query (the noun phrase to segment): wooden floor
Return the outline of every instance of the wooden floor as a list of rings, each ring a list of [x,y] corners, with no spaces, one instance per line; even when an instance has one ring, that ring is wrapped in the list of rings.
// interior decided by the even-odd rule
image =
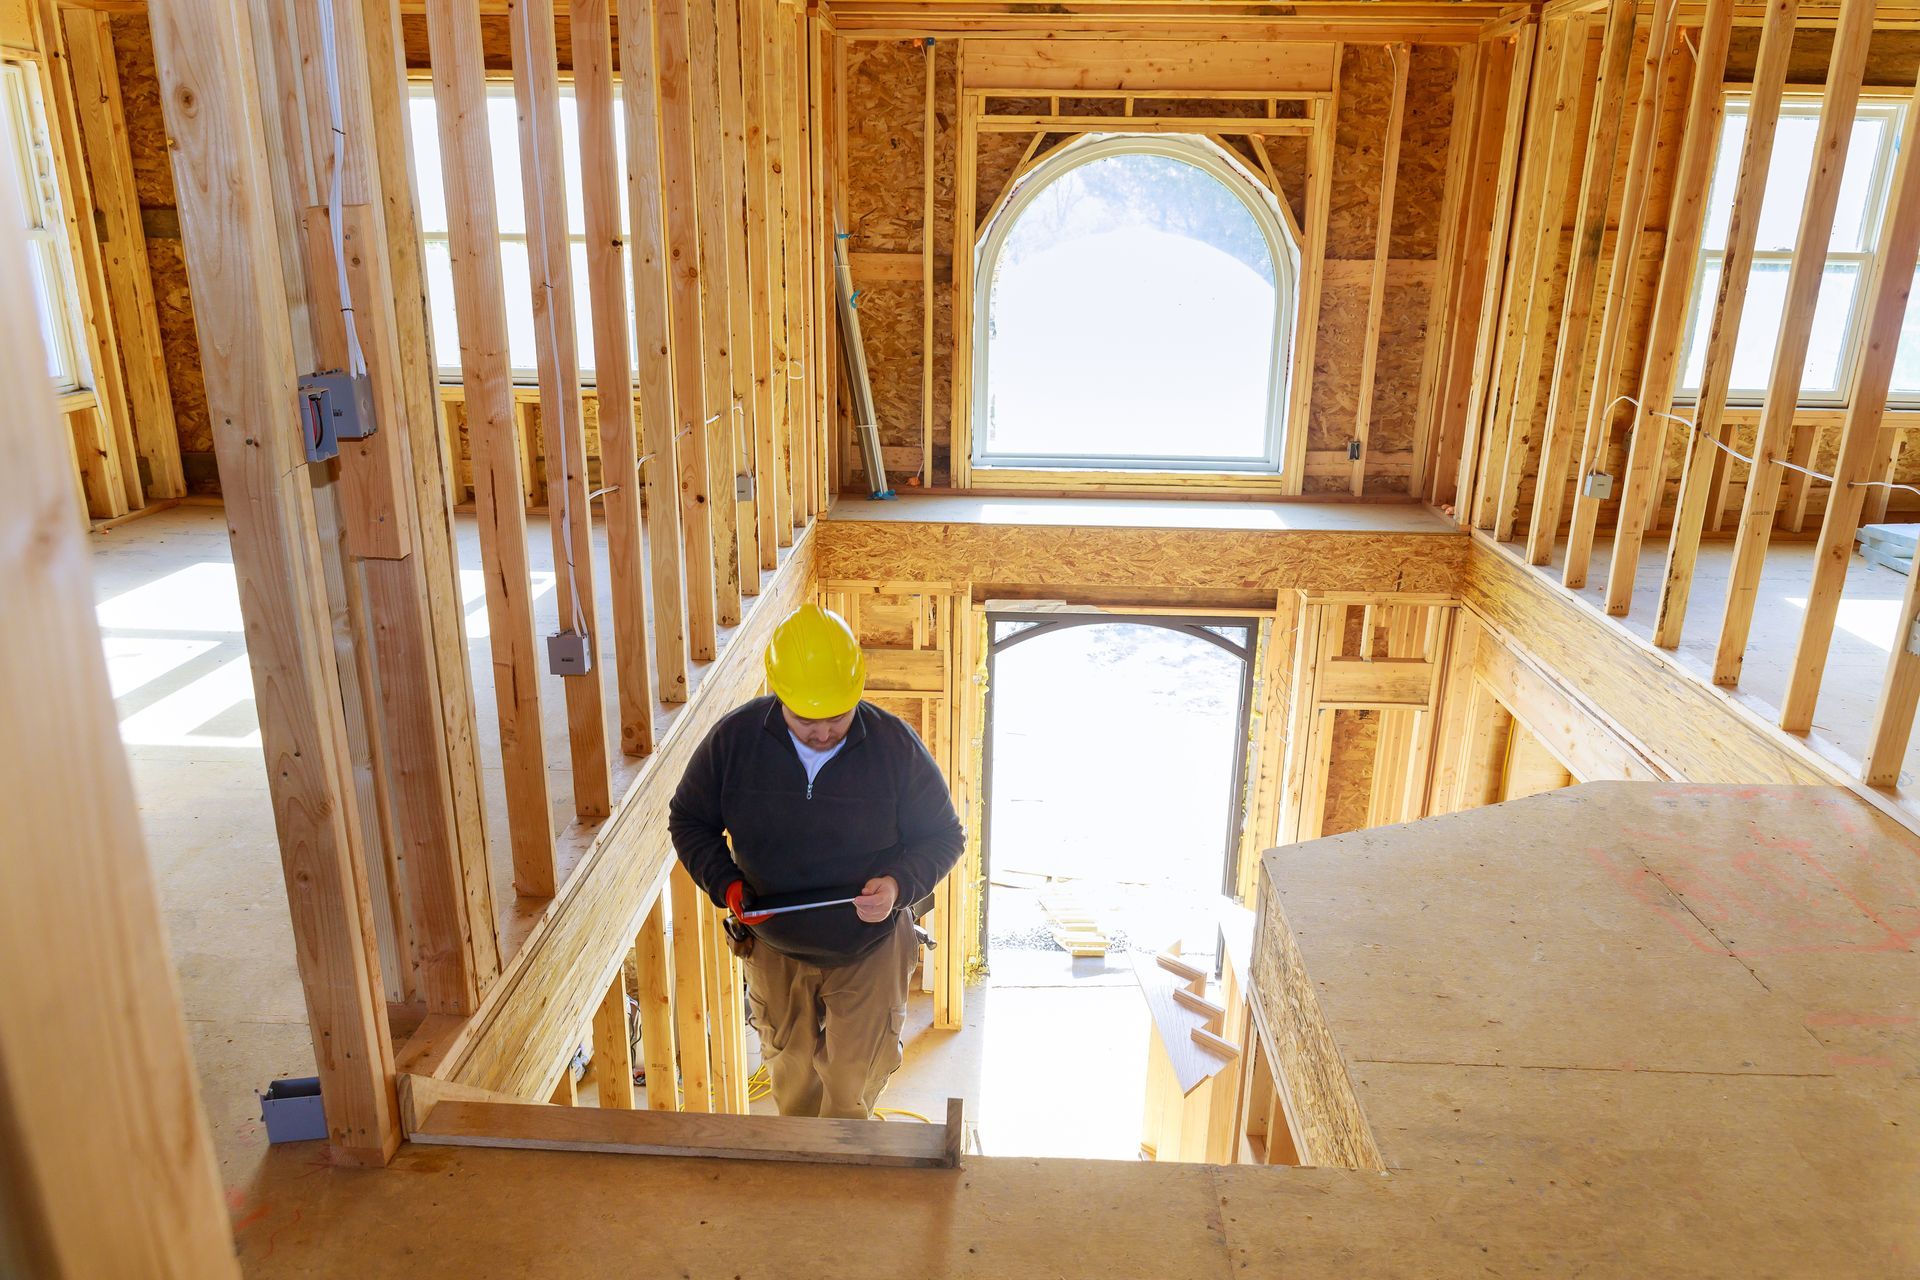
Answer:
[[[1543,1276],[1897,1276],[1920,1269],[1920,1034],[1914,996],[1920,989],[1920,844],[1839,790],[1599,784],[1429,822],[1331,838],[1268,855],[1269,923],[1290,926],[1391,1172],[975,1158],[957,1173],[407,1147],[389,1171],[329,1169],[289,1149],[274,1152],[247,1193],[238,1243],[248,1275],[471,1276],[912,1277]]]

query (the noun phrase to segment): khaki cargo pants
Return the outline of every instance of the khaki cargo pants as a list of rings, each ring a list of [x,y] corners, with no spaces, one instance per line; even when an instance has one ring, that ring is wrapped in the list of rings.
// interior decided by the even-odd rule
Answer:
[[[761,942],[745,962],[748,996],[778,1109],[781,1115],[868,1119],[887,1080],[903,1061],[902,1035],[912,970],[917,960],[917,935],[909,912],[896,912],[891,936],[870,954],[848,966],[825,968],[788,957]]]

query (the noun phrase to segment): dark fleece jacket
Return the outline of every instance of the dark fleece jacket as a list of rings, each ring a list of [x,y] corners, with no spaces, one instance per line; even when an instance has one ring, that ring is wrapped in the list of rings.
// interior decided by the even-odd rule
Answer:
[[[891,875],[899,883],[902,908],[929,895],[963,852],[964,836],[947,788],[930,753],[903,720],[862,701],[843,746],[809,784],[776,698],[769,696],[750,701],[722,718],[695,752],[669,806],[669,832],[678,855],[693,879],[722,908],[730,883],[743,878],[751,894],[763,897],[861,885],[874,876]],[[849,963],[876,948],[888,936],[893,923],[864,924],[850,904],[777,916],[753,928],[762,943],[796,959],[831,968]]]

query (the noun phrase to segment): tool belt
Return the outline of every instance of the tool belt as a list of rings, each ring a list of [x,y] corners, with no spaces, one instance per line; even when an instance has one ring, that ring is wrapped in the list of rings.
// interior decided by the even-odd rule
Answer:
[[[735,956],[742,959],[750,957],[753,952],[755,944],[755,937],[750,928],[732,917],[727,917],[723,921],[728,949]]]

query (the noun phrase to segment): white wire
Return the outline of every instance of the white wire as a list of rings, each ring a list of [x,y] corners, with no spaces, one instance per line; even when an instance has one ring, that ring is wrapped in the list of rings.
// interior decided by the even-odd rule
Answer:
[[[560,487],[560,509],[562,540],[569,600],[572,606],[573,630],[584,636],[588,634],[587,620],[581,603],[576,570],[570,514],[570,486],[565,482],[569,473],[566,430],[561,429],[554,432],[558,441],[560,469],[563,482]],[[559,348],[551,280],[543,279],[538,286],[548,292],[545,311],[550,349],[557,352]],[[544,250],[551,245],[545,214],[545,198],[536,198],[533,203],[543,252],[542,259],[550,276],[553,265]],[[537,126],[528,130],[533,168],[533,185],[527,187],[528,192],[537,190],[543,168],[541,161],[541,129]],[[521,18],[524,44],[529,50],[535,47],[529,5],[517,6]]]
[[[332,0],[320,0],[317,6],[321,40],[324,48],[324,66],[330,125],[334,138],[331,154],[328,200],[328,208],[340,306],[347,350],[346,372],[351,376],[365,375],[367,367],[358,335],[347,270],[344,237],[343,188],[345,133]]]
[[[1702,432],[1695,421],[1669,412],[1647,410],[1635,396],[1621,394],[1609,403],[1603,413],[1603,418],[1610,418],[1615,408],[1622,403],[1630,403],[1642,411],[1680,423],[1687,427],[1692,435],[1698,436]],[[1772,464],[1831,484],[1839,483],[1835,476],[1819,472],[1783,459],[1776,459]],[[1848,481],[1848,487],[1882,487],[1920,495],[1920,487],[1896,482],[1872,480]],[[1750,466],[1756,465],[1753,458],[1739,452],[1716,438],[1708,437],[1707,442],[1728,455]]]

